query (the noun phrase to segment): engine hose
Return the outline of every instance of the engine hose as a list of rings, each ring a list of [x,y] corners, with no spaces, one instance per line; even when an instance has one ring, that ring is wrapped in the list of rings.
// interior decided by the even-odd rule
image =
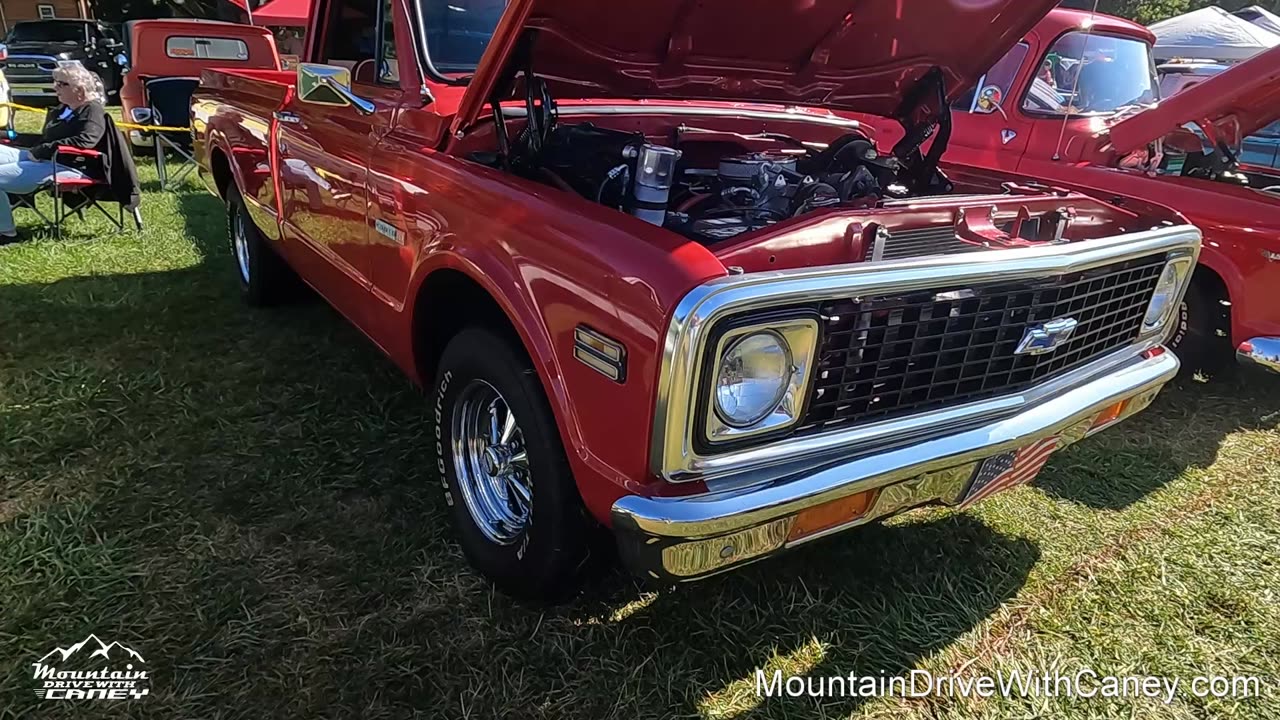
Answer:
[[[622,164],[611,169],[599,186],[596,198],[596,203],[601,203],[605,189],[612,182],[620,176],[624,178],[623,183],[624,193],[626,187],[629,182],[629,168],[626,164]]]
[[[698,204],[710,197],[712,195],[703,193],[704,194],[694,194],[679,205],[676,210],[678,212],[686,212]]]

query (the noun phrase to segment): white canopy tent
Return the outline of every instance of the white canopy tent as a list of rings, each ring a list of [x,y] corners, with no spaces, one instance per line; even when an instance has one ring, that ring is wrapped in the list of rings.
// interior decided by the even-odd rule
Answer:
[[[1229,62],[1239,62],[1267,49],[1280,45],[1280,36],[1216,6],[1210,6],[1153,24],[1149,28],[1157,37],[1154,53],[1157,63],[1176,58],[1191,58]]]
[[[1273,33],[1280,34],[1280,17],[1266,9],[1256,5],[1234,12],[1235,15],[1244,19]]]

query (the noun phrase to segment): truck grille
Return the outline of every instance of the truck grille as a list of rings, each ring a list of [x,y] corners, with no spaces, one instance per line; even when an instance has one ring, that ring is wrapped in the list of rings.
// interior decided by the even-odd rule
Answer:
[[[11,56],[3,67],[6,77],[10,83],[19,82],[51,82],[52,73],[57,67],[57,59],[46,56]]]
[[[807,410],[796,432],[805,435],[874,420],[881,420],[1021,391],[1131,343],[1139,336],[1145,310],[1165,264],[1165,255],[1155,255],[1050,279],[951,288],[891,296],[842,299],[823,303],[819,309],[825,324]],[[1079,322],[1073,334],[1053,351],[1042,355],[1014,354],[1028,326],[1068,317]]]

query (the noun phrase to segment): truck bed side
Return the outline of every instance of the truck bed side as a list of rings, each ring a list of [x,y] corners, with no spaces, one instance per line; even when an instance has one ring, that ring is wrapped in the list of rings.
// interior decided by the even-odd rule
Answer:
[[[200,86],[193,95],[191,112],[196,157],[203,177],[211,189],[223,197],[233,183],[240,189],[250,213],[259,229],[270,238],[277,239],[279,210],[275,170],[277,158],[273,139],[276,133],[274,114],[289,100],[294,90],[296,75],[292,72],[275,70],[229,69],[211,69],[202,71]]]

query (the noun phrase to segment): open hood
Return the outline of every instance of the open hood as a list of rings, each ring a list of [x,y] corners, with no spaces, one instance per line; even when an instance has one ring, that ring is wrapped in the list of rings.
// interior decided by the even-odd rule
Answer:
[[[904,94],[934,67],[938,68],[950,100],[958,97],[1057,4],[1057,0],[931,0],[924,2],[873,0],[512,0],[477,70],[460,113],[460,126],[474,122],[496,86],[522,69],[519,56],[526,46],[533,71],[549,83],[553,97],[564,99],[690,99],[800,105],[889,116],[910,110],[902,107]]]
[[[1111,127],[1109,133],[1111,146],[1118,152],[1126,153],[1139,149],[1156,140],[1173,135],[1172,140],[1188,142],[1197,148],[1201,141],[1182,126],[1188,123],[1194,123],[1231,147],[1237,147],[1242,139],[1280,117],[1280,47],[1276,47],[1186,89],[1150,108],[1122,120]]]

